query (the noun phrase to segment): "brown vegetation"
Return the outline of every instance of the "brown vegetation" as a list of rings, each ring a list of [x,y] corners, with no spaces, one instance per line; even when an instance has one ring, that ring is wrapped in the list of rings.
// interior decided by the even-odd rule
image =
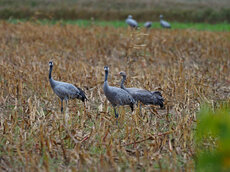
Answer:
[[[28,23],[10,24],[2,22],[0,26],[0,114],[0,169],[5,170],[13,169],[17,170],[80,170],[87,169],[91,171],[121,171],[127,169],[152,171],[158,169],[170,169],[176,171],[180,169],[194,169],[194,129],[196,122],[196,113],[203,101],[213,104],[229,98],[230,68],[229,60],[230,52],[230,33],[202,32],[190,30],[152,30],[148,32],[141,30],[135,31],[123,28],[103,27],[94,26],[86,28],[69,25],[40,25]],[[119,86],[121,77],[115,75],[121,70],[126,71],[128,77],[126,85],[161,91],[166,101],[166,108],[162,110],[157,107],[146,107],[142,109],[142,117],[137,109],[132,115],[129,108],[120,108],[120,118],[117,126],[111,106],[106,100],[102,88],[104,77],[103,65],[110,66],[109,84]],[[75,100],[69,101],[69,106],[63,115],[60,111],[60,104],[57,96],[53,92],[48,81],[49,60],[53,60],[54,64],[53,75],[54,79],[72,83],[84,89],[89,99],[85,107],[80,101]]]

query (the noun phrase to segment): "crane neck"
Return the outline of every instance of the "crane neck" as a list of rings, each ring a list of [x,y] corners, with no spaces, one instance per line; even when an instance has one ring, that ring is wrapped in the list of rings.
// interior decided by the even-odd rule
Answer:
[[[105,71],[105,78],[104,82],[106,82],[108,78],[108,71]]]
[[[125,89],[124,83],[126,79],[126,76],[123,76],[121,83],[121,88],[124,89]]]
[[[56,81],[52,78],[51,73],[52,75],[52,70],[53,66],[50,66],[49,75],[49,79],[52,89],[55,87],[56,83],[55,84]]]
[[[108,76],[108,71],[105,71],[105,76],[104,85],[103,89],[105,94],[107,94],[109,91],[109,85],[107,80]]]
[[[50,66],[49,75],[49,79],[51,79],[52,78],[51,73],[52,75],[52,70],[53,66]]]

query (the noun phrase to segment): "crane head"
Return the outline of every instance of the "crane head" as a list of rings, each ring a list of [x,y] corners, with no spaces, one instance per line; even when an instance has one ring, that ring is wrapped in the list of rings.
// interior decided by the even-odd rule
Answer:
[[[132,15],[128,15],[128,19],[132,19]]]
[[[122,71],[118,74],[121,74],[119,75],[124,77],[125,76],[126,78],[126,73],[123,71]]]
[[[161,13],[160,18],[161,19],[163,19],[163,15]]]
[[[50,68],[51,67],[53,66],[53,62],[51,60],[49,63]]]
[[[104,66],[104,69],[105,71],[109,71],[109,67],[108,66]]]

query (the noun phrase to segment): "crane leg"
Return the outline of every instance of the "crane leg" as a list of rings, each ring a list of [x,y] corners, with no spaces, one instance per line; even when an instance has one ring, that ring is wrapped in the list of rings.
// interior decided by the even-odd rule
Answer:
[[[63,112],[63,100],[61,100],[61,112]]]
[[[142,117],[142,109],[141,111],[142,107],[142,104],[140,102],[139,112],[141,115]]]
[[[68,113],[68,99],[65,100],[66,106],[66,108],[65,113],[67,111]]]
[[[114,107],[115,118],[118,118],[119,114],[116,112],[116,108]]]
[[[131,111],[133,112],[134,110],[134,105],[132,104],[130,104]]]
[[[142,116],[142,110],[141,112],[142,105],[143,104],[139,101],[137,105],[137,108],[139,111],[140,116]]]

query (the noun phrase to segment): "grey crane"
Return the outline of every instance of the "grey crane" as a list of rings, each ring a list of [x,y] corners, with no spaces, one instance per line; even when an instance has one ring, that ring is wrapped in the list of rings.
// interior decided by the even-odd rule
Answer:
[[[115,116],[117,119],[119,114],[116,111],[116,106],[125,105],[129,105],[132,111],[133,111],[133,107],[135,103],[135,101],[131,95],[126,91],[123,89],[116,87],[109,86],[107,78],[108,78],[109,69],[110,68],[106,66],[104,67],[105,75],[104,85],[103,87],[104,93],[106,97],[112,105],[114,109]]]
[[[130,27],[135,28],[139,27],[138,26],[138,25],[137,21],[132,18],[132,15],[129,15],[127,19],[126,18],[126,22]]]
[[[170,22],[169,24],[167,21],[163,20],[163,15],[160,15],[160,23],[163,28],[171,28]]]
[[[49,63],[50,68],[49,73],[49,79],[51,87],[56,95],[61,99],[61,112],[63,112],[63,100],[65,100],[67,105],[69,99],[76,99],[74,98],[80,99],[83,103],[86,99],[87,100],[85,93],[81,88],[77,87],[76,87],[72,84],[64,82],[54,80],[51,75],[52,73],[53,66],[53,62],[51,60]]]
[[[135,88],[126,88],[124,85],[125,79],[126,81],[126,73],[122,71],[120,74],[122,76],[121,87],[123,89],[130,93],[135,100],[136,102],[140,102],[146,105],[151,105],[149,104],[158,105],[162,108],[163,108],[164,104],[163,105],[164,100],[161,93],[158,91],[153,91],[151,92],[147,90],[143,89]]]
[[[149,28],[151,28],[152,24],[152,22],[151,21],[147,21],[146,23],[145,21],[144,27],[148,29]]]

